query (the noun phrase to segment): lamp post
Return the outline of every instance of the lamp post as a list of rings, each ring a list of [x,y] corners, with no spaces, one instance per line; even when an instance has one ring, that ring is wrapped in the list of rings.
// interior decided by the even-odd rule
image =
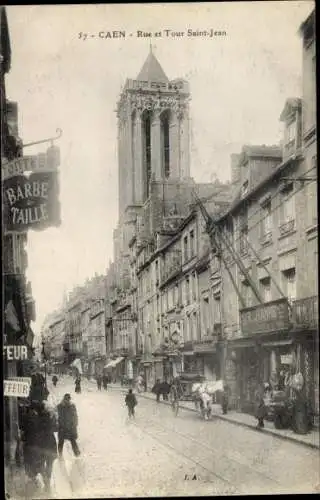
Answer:
[[[46,360],[46,356],[44,347],[46,342],[42,341],[42,356],[44,364],[45,381],[45,385],[47,389],[47,377]]]

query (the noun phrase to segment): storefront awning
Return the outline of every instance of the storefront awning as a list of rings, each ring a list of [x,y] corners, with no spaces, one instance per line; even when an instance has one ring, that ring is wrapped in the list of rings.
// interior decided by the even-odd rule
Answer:
[[[273,340],[261,342],[264,347],[274,347],[290,345],[293,343],[293,339],[279,339],[277,340]]]
[[[104,366],[104,368],[113,368],[118,365],[121,361],[123,361],[124,358],[123,357],[120,357],[116,358],[117,359],[111,361]]]

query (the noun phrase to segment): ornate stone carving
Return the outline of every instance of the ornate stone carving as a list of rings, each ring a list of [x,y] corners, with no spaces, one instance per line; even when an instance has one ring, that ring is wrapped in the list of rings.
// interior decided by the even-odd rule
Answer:
[[[133,94],[130,101],[132,111],[133,110],[136,110],[141,113],[145,110],[152,111],[152,112],[156,111],[160,112],[166,109],[169,109],[173,111],[179,119],[182,119],[187,105],[184,101],[181,101],[178,97],[174,96],[151,95]]]

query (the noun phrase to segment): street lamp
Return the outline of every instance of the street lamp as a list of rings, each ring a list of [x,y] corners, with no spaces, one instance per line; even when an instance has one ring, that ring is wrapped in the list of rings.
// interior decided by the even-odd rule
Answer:
[[[46,356],[44,347],[46,342],[42,341],[42,356],[44,365],[45,379],[45,385],[47,388],[47,378],[46,361]]]

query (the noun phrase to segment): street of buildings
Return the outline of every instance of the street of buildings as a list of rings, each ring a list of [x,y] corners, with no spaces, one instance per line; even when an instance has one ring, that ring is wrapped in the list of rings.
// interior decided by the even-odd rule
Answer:
[[[315,425],[319,415],[318,285],[316,269],[318,270],[317,181],[314,12],[300,27],[303,68],[303,92],[301,97],[288,96],[279,119],[283,124],[283,138],[279,145],[244,145],[241,152],[231,156],[231,183],[196,184],[190,176],[188,125],[190,90],[186,81],[177,79],[171,83],[151,50],[137,78],[127,80],[118,102],[119,154],[119,223],[114,232],[114,259],[104,276],[97,276],[72,293],[63,309],[54,313],[42,330],[49,357],[57,370],[59,363],[66,368],[76,357],[81,360],[84,373],[91,376],[109,366],[113,378],[126,377],[131,379],[142,373],[149,388],[159,378],[169,380],[180,372],[201,373],[208,379],[225,379],[231,391],[230,408],[250,413],[254,412],[254,395],[259,384],[268,381],[275,388],[284,372],[289,378],[298,373],[303,377],[303,391],[312,409]],[[160,109],[157,95],[161,88]]]
[[[318,229],[317,196],[315,11],[300,26],[302,69],[302,95],[286,97],[279,120],[283,125],[283,136],[278,145],[246,144],[230,158],[231,181],[196,183],[191,174],[198,167],[190,163],[192,95],[187,81],[181,77],[170,80],[151,48],[141,69],[124,81],[116,107],[117,116],[119,192],[118,223],[113,232],[113,258],[104,274],[96,275],[61,298],[62,305],[46,317],[36,346],[30,323],[36,319],[31,283],[26,280],[28,230],[60,226],[58,167],[60,163],[59,148],[53,143],[59,136],[31,143],[52,142],[45,152],[29,158],[18,131],[18,103],[7,100],[5,78],[11,67],[10,35],[4,6],[1,10],[1,120],[4,206],[3,248],[4,314],[5,388],[19,383],[44,388],[47,381],[55,404],[70,391],[79,411],[81,459],[74,459],[67,445],[63,461],[55,461],[53,476],[53,496],[57,497],[154,496],[305,492],[319,491],[319,451],[276,438],[217,419],[207,422],[183,408],[175,419],[169,406],[138,396],[137,419],[128,422],[122,390],[96,391],[95,376],[107,373],[113,382],[133,382],[140,373],[149,391],[157,379],[170,382],[182,373],[203,375],[207,381],[223,380],[229,390],[228,411],[255,419],[257,390],[268,382],[273,391],[283,390],[287,399],[304,401],[303,419],[310,413],[314,430],[319,428]],[[16,455],[21,433],[18,409],[22,396],[10,391],[4,397],[6,470],[12,474],[9,488],[19,483],[15,477]],[[81,372],[83,392],[75,395],[71,372]],[[50,382],[53,373],[60,377],[57,389]],[[26,359],[13,354],[23,345]],[[35,369],[41,371],[45,378],[35,378]],[[26,495],[24,482],[17,497]]]
[[[98,391],[94,383],[84,381],[81,395],[74,394],[73,378],[67,377],[59,382],[57,388],[49,387],[52,396],[57,403],[66,392],[70,392],[78,410],[79,420],[79,443],[82,457],[74,459],[69,443],[65,443],[64,462],[55,461],[52,482],[52,496],[58,498],[95,498],[127,496],[140,496],[209,495],[300,492],[308,493],[318,491],[319,451],[281,440],[281,447],[278,439],[219,420],[202,421],[196,413],[183,410],[174,418],[170,407],[139,396],[135,421],[129,421],[124,403],[124,390],[110,388],[106,391]]]

